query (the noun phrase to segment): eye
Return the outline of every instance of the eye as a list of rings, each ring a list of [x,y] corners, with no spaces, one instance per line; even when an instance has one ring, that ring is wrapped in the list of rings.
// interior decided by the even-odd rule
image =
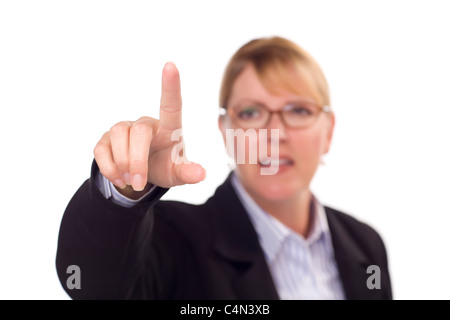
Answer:
[[[290,116],[303,117],[305,117],[310,116],[314,114],[314,108],[310,106],[305,105],[293,104],[294,105],[290,105],[290,106],[286,111]]]
[[[251,106],[247,107],[244,107],[239,110],[238,109],[237,115],[239,119],[245,120],[249,120],[258,118],[262,115],[261,114],[260,108],[259,108],[255,106]]]

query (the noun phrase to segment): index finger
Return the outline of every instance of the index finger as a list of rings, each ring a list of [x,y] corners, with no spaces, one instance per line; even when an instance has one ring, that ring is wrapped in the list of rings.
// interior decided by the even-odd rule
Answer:
[[[160,126],[167,129],[172,130],[178,129],[182,127],[182,102],[181,95],[180,78],[178,70],[174,64],[168,61],[164,67],[162,75],[162,90],[160,108]]]

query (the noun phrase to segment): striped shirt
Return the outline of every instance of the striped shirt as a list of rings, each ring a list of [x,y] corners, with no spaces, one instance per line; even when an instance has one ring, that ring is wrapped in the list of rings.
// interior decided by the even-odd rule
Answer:
[[[280,299],[287,300],[296,300],[305,299],[314,300],[325,299],[330,300],[334,299],[339,300],[345,298],[342,286],[334,257],[334,253],[324,208],[314,197],[311,231],[307,239],[293,231],[259,207],[247,193],[234,173],[231,179],[232,185],[247,212],[256,231]],[[149,194],[155,188],[152,188],[138,200],[129,199],[118,192],[111,182],[98,172],[95,183],[104,196],[117,204],[127,207],[132,207]]]

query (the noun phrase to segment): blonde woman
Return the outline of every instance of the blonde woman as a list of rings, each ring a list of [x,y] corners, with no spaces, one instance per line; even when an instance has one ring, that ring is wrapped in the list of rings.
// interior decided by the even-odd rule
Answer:
[[[310,184],[323,155],[329,151],[335,120],[331,107],[327,82],[316,60],[298,46],[283,37],[254,39],[239,49],[231,59],[224,73],[220,96],[221,113],[218,125],[228,149],[236,160],[236,167],[211,198],[201,205],[159,200],[168,188],[201,182],[207,174],[201,165],[186,160],[178,138],[181,125],[181,101],[179,72],[173,63],[169,63],[163,68],[160,119],[143,117],[134,122],[120,121],[101,137],[94,149],[95,158],[90,177],[76,193],[66,209],[61,225],[56,265],[61,282],[71,298],[92,299],[392,299],[386,251],[382,239],[372,228],[346,214],[322,205],[310,191]],[[82,273],[82,287],[76,291],[66,287],[67,267],[77,265]],[[243,133],[246,143],[235,143]]]

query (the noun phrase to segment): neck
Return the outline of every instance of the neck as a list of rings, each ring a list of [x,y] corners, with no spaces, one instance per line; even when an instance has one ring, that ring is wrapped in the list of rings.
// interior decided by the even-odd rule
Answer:
[[[310,228],[310,204],[313,196],[309,190],[303,190],[289,198],[273,201],[275,200],[269,200],[262,198],[248,190],[246,191],[251,195],[253,199],[261,208],[281,222],[286,226],[306,238],[308,236]]]

